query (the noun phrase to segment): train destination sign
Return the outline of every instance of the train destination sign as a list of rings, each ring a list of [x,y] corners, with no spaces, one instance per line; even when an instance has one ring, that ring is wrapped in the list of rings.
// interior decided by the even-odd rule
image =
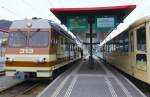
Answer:
[[[67,17],[67,25],[69,29],[69,30],[74,31],[84,31],[88,30],[88,18],[85,16],[69,16],[71,17]]]
[[[109,30],[115,27],[115,23],[116,19],[114,16],[98,16],[96,17],[95,18],[95,24],[96,22],[95,26],[96,30]]]

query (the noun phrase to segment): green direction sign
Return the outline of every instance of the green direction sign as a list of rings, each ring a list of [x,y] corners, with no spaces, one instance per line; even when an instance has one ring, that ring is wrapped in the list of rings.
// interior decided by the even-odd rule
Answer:
[[[116,18],[115,16],[98,16],[96,17],[95,18],[95,26],[96,30],[109,30],[113,28],[114,28],[116,23],[115,24]]]
[[[72,31],[84,31],[88,29],[88,18],[85,16],[73,16],[71,17],[67,17],[67,24],[68,28]]]

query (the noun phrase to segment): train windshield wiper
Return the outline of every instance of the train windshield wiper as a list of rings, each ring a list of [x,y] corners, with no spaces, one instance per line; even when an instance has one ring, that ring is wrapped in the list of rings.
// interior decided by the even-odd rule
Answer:
[[[30,32],[29,34],[29,38],[33,38],[32,37],[37,34],[37,32]]]
[[[34,32],[30,32],[29,37],[30,38],[32,38],[36,33],[40,31],[40,29],[38,29]],[[31,35],[31,33],[32,33],[32,34]]]

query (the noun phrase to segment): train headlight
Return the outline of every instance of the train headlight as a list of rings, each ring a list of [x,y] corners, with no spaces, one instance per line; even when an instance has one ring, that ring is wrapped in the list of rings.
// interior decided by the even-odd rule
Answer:
[[[35,62],[40,63],[45,63],[46,62],[46,58],[40,58]]]
[[[6,62],[13,62],[14,60],[12,58],[6,57]]]

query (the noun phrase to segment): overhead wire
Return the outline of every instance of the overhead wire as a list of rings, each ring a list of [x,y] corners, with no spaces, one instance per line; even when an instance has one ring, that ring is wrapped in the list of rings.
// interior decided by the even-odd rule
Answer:
[[[2,1],[1,0],[0,6],[1,8],[10,13],[13,15],[17,16],[21,16],[19,14],[12,10],[12,7],[11,9],[7,7],[5,3]]]
[[[1,8],[9,12],[14,15],[15,15],[17,14],[13,11],[3,6],[1,6]]]
[[[38,14],[42,11],[38,11],[36,8],[32,7],[34,6],[32,5],[28,2],[25,0],[21,0],[24,4],[32,9],[32,11],[33,11]]]
[[[21,17],[22,17],[22,13],[21,15],[18,10],[17,13],[14,9],[14,8],[9,7],[11,6],[5,6],[9,4],[5,4],[7,3],[1,0],[0,7],[14,16]],[[32,9],[33,12],[38,15],[40,13],[42,13],[42,11],[40,11],[36,8],[34,8],[32,4],[31,4],[25,0],[21,0],[23,4],[27,6],[28,8]],[[24,18],[26,18],[25,16]]]

